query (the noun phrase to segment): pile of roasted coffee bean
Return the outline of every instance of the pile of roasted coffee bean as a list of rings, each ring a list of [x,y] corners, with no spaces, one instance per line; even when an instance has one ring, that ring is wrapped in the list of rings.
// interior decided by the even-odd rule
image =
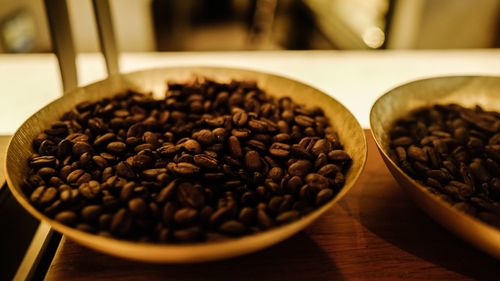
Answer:
[[[219,83],[209,80],[197,80],[186,84],[170,83],[165,98],[157,100],[151,95],[130,91],[95,102],[85,102],[63,115],[61,119],[33,140],[34,154],[27,160],[30,170],[23,187],[32,204],[46,215],[62,223],[87,232],[124,239],[148,242],[182,242],[213,241],[260,232],[296,220],[332,199],[343,185],[345,173],[350,166],[351,158],[342,148],[338,138],[320,108],[306,108],[293,102],[289,97],[275,98],[269,96],[253,82],[234,81],[230,83]]]
[[[390,132],[390,146],[391,158],[410,176],[423,184],[443,199],[449,202],[458,209],[477,217],[490,224],[500,228],[500,112],[486,111],[479,106],[471,109],[454,104],[449,104],[421,108],[413,112],[410,116],[397,120]]]

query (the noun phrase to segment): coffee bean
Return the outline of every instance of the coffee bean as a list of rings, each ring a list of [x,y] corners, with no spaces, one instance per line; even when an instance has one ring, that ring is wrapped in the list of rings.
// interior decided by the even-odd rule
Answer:
[[[221,224],[219,228],[222,233],[235,236],[239,236],[246,233],[247,232],[247,228],[241,223],[235,220],[230,220]]]
[[[306,176],[306,183],[310,186],[318,190],[321,190],[329,187],[329,183],[328,179],[320,174],[316,173],[311,173]]]
[[[316,142],[315,143],[311,150],[312,153],[316,156],[317,156],[322,153],[328,153],[332,150],[332,146],[330,142],[328,140],[324,139],[321,139]]]
[[[57,173],[55,169],[48,167],[42,167],[44,168],[40,168],[37,173],[40,177],[45,178],[50,178],[55,175]]]
[[[234,125],[240,127],[245,125],[248,119],[248,115],[247,114],[244,110],[238,109],[239,110],[235,110],[232,116],[232,120]]]
[[[247,225],[251,225],[254,223],[256,215],[256,213],[254,209],[249,207],[245,207],[241,209],[241,210],[238,217],[239,221]]]
[[[63,159],[69,156],[72,152],[73,144],[74,143],[67,139],[64,139],[60,141],[57,146],[57,155],[59,159]]]
[[[413,140],[409,137],[402,137],[395,139],[391,140],[391,146],[395,147],[400,146],[408,146],[412,144],[413,144]]]
[[[284,198],[281,196],[275,196],[271,198],[268,204],[269,211],[272,213],[277,214],[281,205],[283,202]]]
[[[58,194],[58,192],[56,188],[52,187],[45,189],[44,190],[39,199],[40,200],[38,200],[41,205],[47,205],[53,202],[56,198]]]
[[[230,208],[226,207],[222,207],[218,209],[211,215],[210,220],[210,224],[213,225],[218,225],[231,217],[232,211]]]
[[[129,213],[126,209],[122,208],[117,212],[114,215],[110,224],[110,229],[112,233],[116,233],[116,234],[124,236],[128,234],[130,232],[132,225],[132,218],[131,218]]]
[[[194,226],[195,227],[190,227],[185,229],[175,230],[173,234],[174,238],[179,241],[182,242],[190,242],[195,241],[199,238],[201,234],[201,230],[200,227]]]
[[[133,168],[140,170],[143,170],[151,168],[154,164],[154,161],[151,156],[149,156],[144,154],[141,154],[134,156],[132,163]]]
[[[289,166],[288,171],[288,173],[292,176],[297,176],[302,177],[304,176],[311,170],[312,166],[310,162],[306,160],[299,160]]]
[[[183,225],[188,224],[194,221],[198,215],[198,211],[196,209],[188,208],[184,208],[177,210],[174,215],[174,221],[178,224]]]
[[[192,137],[202,144],[206,145],[210,145],[214,143],[217,139],[216,140],[216,135],[211,131],[207,129],[204,129],[197,132],[193,133]],[[218,128],[221,129],[223,128]]]
[[[94,142],[94,146],[98,146],[105,145],[109,143],[114,140],[115,140],[116,136],[114,133],[108,133],[101,135],[96,138]]]
[[[314,121],[311,117],[303,115],[296,115],[294,119],[295,123],[303,127],[310,127],[313,125]]]
[[[475,177],[477,179],[481,182],[488,182],[490,178],[490,175],[480,159],[476,159],[471,163],[469,164],[469,168]]]
[[[344,161],[348,161],[351,159],[348,153],[342,150],[333,150],[328,153],[328,157],[333,161],[340,161],[338,162]]]
[[[201,146],[197,141],[192,139],[189,139],[182,143],[181,147],[182,147],[188,152],[192,153],[197,154],[201,152]]]
[[[119,162],[116,167],[116,171],[117,175],[127,179],[133,179],[137,176],[136,175],[131,166],[131,165],[124,161],[120,162]]]
[[[268,229],[273,227],[274,226],[274,222],[264,210],[258,210],[257,215],[258,225],[264,229]]]
[[[280,157],[286,157],[289,155],[290,151],[290,145],[284,143],[274,142],[269,149],[269,153],[273,156]]]
[[[253,150],[249,150],[245,155],[245,164],[247,168],[251,170],[256,171],[260,170],[261,166],[261,159],[259,153]]]
[[[407,152],[408,156],[413,159],[416,160],[424,162],[427,162],[428,158],[427,154],[420,148],[416,146],[412,145],[408,147]]]
[[[94,222],[98,220],[102,212],[102,207],[98,205],[87,205],[89,206],[85,206],[81,211],[81,217],[85,220],[89,222]]]
[[[177,180],[173,180],[165,187],[160,191],[156,197],[156,202],[163,204],[164,203],[172,197],[175,192],[175,189],[178,182]]]
[[[279,224],[284,224],[289,223],[296,220],[300,217],[299,212],[293,210],[291,211],[283,212],[283,213],[276,217],[276,222]]]
[[[230,136],[228,140],[228,144],[229,154],[233,157],[238,158],[242,156],[242,152],[241,145],[237,137],[233,136]]]
[[[72,211],[63,211],[55,215],[54,219],[58,222],[63,224],[71,226],[75,224],[78,220],[78,216]]]
[[[34,206],[46,215],[72,226],[78,230],[102,236],[143,242],[186,243],[201,241],[219,241],[264,230],[296,220],[315,208],[334,197],[333,189],[341,189],[351,160],[320,108],[304,108],[288,98],[271,98],[253,82],[234,81],[228,84],[207,80],[186,84],[170,83],[166,98],[157,100],[150,95],[129,91],[98,101],[82,103],[36,137],[32,144],[35,153],[28,159],[29,171],[25,181],[27,195]],[[422,163],[416,171],[440,170],[434,162],[449,159],[440,155],[432,155],[432,141],[441,139],[452,150],[456,144],[449,140],[454,136],[441,128],[427,130],[436,134],[423,150],[429,158],[429,163]],[[481,125],[470,132],[463,150],[454,152],[454,156],[475,159],[477,155],[462,155],[470,147],[479,152],[476,143],[469,138],[479,138],[487,145],[497,145],[496,140],[484,139],[486,125]],[[495,157],[489,156],[490,161],[483,160],[481,166],[492,176],[498,168]],[[491,189],[498,184],[494,178],[484,183]],[[467,170],[466,177],[473,181],[477,175]],[[400,130],[399,137],[405,137],[410,131]],[[413,158],[408,158],[408,165],[413,165]],[[408,145],[400,147],[406,152]],[[442,183],[452,185],[448,179]]]
[[[88,143],[80,141],[76,141],[72,147],[72,151],[74,156],[78,157],[84,153],[93,151],[92,150],[92,148]]]
[[[180,183],[177,189],[177,197],[180,203],[186,206],[189,206],[196,209],[201,208],[205,203],[205,199],[201,188],[188,182]]]
[[[91,181],[89,182],[83,183],[78,187],[79,193],[83,196],[88,199],[92,199],[97,197],[101,190],[101,188],[99,182],[95,181]]]
[[[68,174],[66,181],[69,183],[76,183],[85,172],[85,171],[81,169],[77,169]]]
[[[334,195],[332,190],[330,189],[322,189],[321,192],[320,190],[316,196],[315,203],[318,206],[320,206],[324,204],[330,200],[333,196]]]
[[[198,154],[193,157],[193,159],[195,164],[203,168],[210,169],[216,169],[218,166],[218,162],[216,158],[211,156],[207,154]]]
[[[109,142],[111,143],[107,144],[106,149],[111,153],[117,154],[121,153],[126,150],[126,144],[122,142],[117,141],[115,142]]]
[[[275,182],[280,182],[283,177],[283,169],[279,167],[274,167],[270,169],[267,175],[267,177],[274,181]]]
[[[179,175],[186,176],[191,176],[194,174],[198,173],[201,169],[199,167],[193,164],[186,162],[182,162],[177,164],[172,162],[171,162],[167,165],[167,169]]]
[[[141,198],[133,198],[135,199],[131,199],[128,203],[128,207],[131,213],[137,216],[141,216],[144,215],[147,209],[145,201]]]
[[[486,152],[490,158],[495,159],[497,162],[500,161],[500,144],[496,145],[487,145],[484,147]]]
[[[46,167],[50,167],[54,168],[57,167],[58,163],[57,158],[53,156],[40,156],[32,158],[29,162],[29,166],[32,168],[36,169]]]
[[[438,105],[429,107],[423,107],[410,114],[410,117],[396,121],[391,134],[391,153],[397,155],[397,163],[409,176],[426,185],[438,196],[444,199],[460,210],[474,216],[485,216],[490,223],[494,223],[492,216],[496,211],[487,200],[498,200],[495,190],[496,181],[492,180],[493,175],[500,173],[500,168],[498,164],[500,148],[492,147],[490,140],[498,135],[498,129],[495,124],[500,124],[499,120],[500,116],[497,112],[487,112],[478,106],[474,109],[465,108],[458,105]]]

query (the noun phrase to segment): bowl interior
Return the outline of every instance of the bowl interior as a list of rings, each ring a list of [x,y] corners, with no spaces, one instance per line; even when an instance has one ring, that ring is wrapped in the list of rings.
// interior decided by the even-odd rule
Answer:
[[[411,82],[391,90],[376,101],[372,108],[370,115],[370,123],[373,135],[384,160],[392,174],[400,184],[426,213],[453,232],[484,250],[500,258],[500,231],[476,219],[457,210],[431,193],[424,187],[408,176],[388,156],[389,143],[389,130],[395,120],[408,114],[416,108],[429,105],[453,103],[468,107],[479,105],[488,110],[500,111],[500,77],[461,76],[463,77],[439,77]]]
[[[182,67],[180,68],[163,68],[141,71],[109,78],[82,88],[76,89],[46,106],[32,116],[18,129],[8,147],[5,165],[8,184],[16,199],[35,217],[50,224],[53,228],[81,244],[102,252],[130,259],[151,262],[162,262],[179,263],[209,261],[236,256],[262,249],[285,239],[304,228],[317,218],[348,192],[360,174],[366,160],[366,142],[362,128],[350,112],[341,104],[321,91],[296,81],[275,75],[252,71],[238,69],[203,67]],[[196,77],[204,77],[227,83],[233,79],[242,80],[253,80],[271,96],[290,96],[294,101],[310,106],[319,106],[323,108],[346,150],[353,159],[353,163],[346,176],[346,181],[344,186],[334,199],[315,211],[295,222],[269,231],[224,242],[181,245],[164,245],[130,242],[96,236],[68,227],[50,219],[34,208],[21,190],[20,185],[28,171],[26,162],[31,152],[31,142],[33,138],[77,104],[84,101],[92,101],[111,96],[127,89],[134,89],[142,91],[152,91],[155,96],[163,96],[166,89],[166,81],[188,81]]]

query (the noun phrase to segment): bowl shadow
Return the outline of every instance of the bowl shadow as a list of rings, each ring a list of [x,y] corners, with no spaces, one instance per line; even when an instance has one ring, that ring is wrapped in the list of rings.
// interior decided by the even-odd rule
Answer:
[[[73,280],[106,279],[147,280],[205,280],[209,281],[232,280],[250,281],[259,280],[272,280],[303,281],[306,275],[308,280],[345,280],[327,254],[307,233],[301,232],[296,235],[272,247],[249,255],[222,261],[194,264],[165,265],[140,263],[116,258],[90,250],[68,240],[63,242],[58,255],[51,265],[46,280],[65,280],[69,278]]]

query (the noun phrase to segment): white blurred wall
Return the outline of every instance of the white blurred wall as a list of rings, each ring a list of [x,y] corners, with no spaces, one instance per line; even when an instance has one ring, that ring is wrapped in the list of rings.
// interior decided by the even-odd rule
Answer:
[[[141,51],[154,51],[155,49],[153,26],[151,11],[151,0],[111,0],[111,7],[114,22],[115,34],[120,51],[132,52]],[[75,45],[78,52],[91,52],[98,51],[98,38],[91,0],[68,0],[68,8],[70,15],[71,26],[73,31]]]

